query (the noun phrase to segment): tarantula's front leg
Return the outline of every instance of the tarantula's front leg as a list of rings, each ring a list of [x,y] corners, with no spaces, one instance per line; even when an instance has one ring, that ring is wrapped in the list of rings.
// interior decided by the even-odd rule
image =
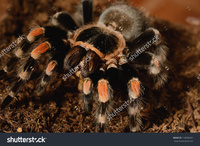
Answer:
[[[121,66],[122,68],[122,73],[124,76],[125,80],[127,83],[128,94],[129,100],[128,110],[129,118],[129,122],[130,131],[133,132],[137,132],[141,130],[142,120],[141,122],[141,117],[140,113],[142,108],[143,108],[142,98],[141,96],[143,92],[141,88],[141,83],[138,78],[137,76],[137,72],[127,64],[125,64]]]

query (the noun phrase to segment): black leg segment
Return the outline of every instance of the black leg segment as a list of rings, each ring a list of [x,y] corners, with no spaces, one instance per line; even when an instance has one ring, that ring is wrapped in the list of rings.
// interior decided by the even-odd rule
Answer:
[[[93,20],[93,1],[91,0],[82,0],[83,13],[84,25],[85,25],[92,22]]]
[[[79,27],[77,25],[71,16],[66,12],[59,12],[57,13],[53,16],[52,21],[51,21],[53,25],[59,26],[63,27],[68,30],[75,30]]]

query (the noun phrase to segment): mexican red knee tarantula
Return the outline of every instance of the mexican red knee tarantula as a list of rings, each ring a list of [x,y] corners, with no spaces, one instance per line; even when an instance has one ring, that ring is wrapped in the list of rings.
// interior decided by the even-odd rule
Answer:
[[[108,122],[108,115],[112,113],[111,106],[113,102],[115,90],[126,86],[126,98],[131,101],[127,106],[127,110],[129,115],[129,126],[131,132],[140,131],[142,123],[140,114],[143,107],[142,100],[144,96],[152,96],[154,91],[160,90],[167,81],[167,75],[164,68],[167,61],[166,57],[167,53],[167,48],[162,41],[159,31],[153,28],[149,27],[145,16],[137,9],[124,4],[120,5],[113,5],[102,12],[97,22],[93,22],[93,4],[92,0],[82,0],[83,16],[83,25],[79,27],[67,12],[59,12],[54,15],[51,20],[51,26],[39,27],[33,29],[20,44],[20,45],[13,50],[13,57],[9,60],[1,70],[1,74],[11,72],[18,63],[23,64],[18,68],[16,80],[13,83],[7,96],[2,98],[1,110],[10,104],[13,99],[16,98],[18,93],[24,82],[29,80],[39,59],[45,54],[49,54],[49,60],[45,70],[41,76],[37,91],[38,96],[42,94],[54,76],[56,71],[62,70],[67,74],[71,68],[79,67],[75,73],[81,80],[81,94],[83,101],[84,108],[86,112],[91,112],[92,108],[92,102],[95,98],[98,104],[97,106],[95,119],[96,125],[96,132],[103,132]],[[38,45],[38,41],[43,42]]]

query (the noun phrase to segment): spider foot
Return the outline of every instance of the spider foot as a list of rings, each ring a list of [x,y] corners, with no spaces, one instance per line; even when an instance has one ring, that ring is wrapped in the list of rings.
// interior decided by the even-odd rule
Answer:
[[[105,129],[106,125],[101,123],[98,123],[96,126],[95,132],[98,133],[104,133],[105,131]]]
[[[140,126],[138,125],[134,127],[132,126],[130,126],[130,132],[137,133],[135,132],[140,132],[141,130]]]

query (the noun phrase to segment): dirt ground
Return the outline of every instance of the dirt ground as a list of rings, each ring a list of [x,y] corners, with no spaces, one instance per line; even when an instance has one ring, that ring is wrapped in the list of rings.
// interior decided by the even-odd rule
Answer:
[[[169,49],[168,59],[170,64],[164,68],[169,74],[169,80],[165,87],[168,96],[159,95],[160,101],[162,103],[160,108],[154,109],[147,111],[148,115],[147,121],[142,132],[148,133],[151,132],[159,133],[178,132],[200,132],[200,58],[200,29],[196,28],[186,27],[148,16],[153,27],[159,30]],[[22,127],[22,132],[51,132],[55,133],[60,132],[78,132],[82,133],[95,131],[94,117],[91,115],[86,115],[81,104],[77,87],[78,80],[73,77],[64,82],[62,79],[62,74],[58,74],[57,78],[53,82],[47,89],[47,93],[40,97],[36,96],[35,91],[40,73],[40,71],[45,67],[41,63],[30,81],[28,81],[18,95],[18,99],[9,107],[1,111],[0,112],[0,132],[20,132]],[[1,25],[0,36],[0,49],[3,49],[7,47],[22,34],[27,34],[29,29],[37,25],[43,26],[47,25],[50,18],[55,12],[63,10],[73,14],[78,7],[80,1],[72,0],[59,0],[55,1],[51,0],[43,0],[39,1],[27,0],[14,0],[9,2],[7,16],[0,25]],[[128,116],[126,110],[124,110],[110,121],[108,127],[108,132],[128,132]],[[94,3],[95,16],[97,18],[102,11],[115,0],[101,0]],[[4,76],[2,80],[0,80],[0,98],[6,95],[12,79],[10,76]],[[1,59],[0,65],[2,65],[6,57],[7,55]],[[120,100],[116,107],[118,107],[124,102]],[[152,103],[147,104],[152,105]]]

